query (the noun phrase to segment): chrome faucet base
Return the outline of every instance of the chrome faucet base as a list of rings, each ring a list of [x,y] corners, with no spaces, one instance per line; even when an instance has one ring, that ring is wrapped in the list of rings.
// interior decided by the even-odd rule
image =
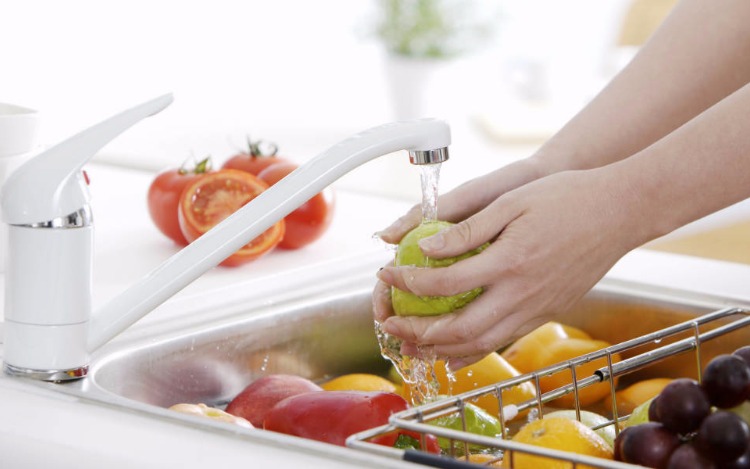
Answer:
[[[59,383],[60,382],[77,380],[86,376],[88,372],[88,365],[71,369],[61,370],[37,370],[17,367],[4,363],[4,372],[10,376],[23,377],[44,381]]]

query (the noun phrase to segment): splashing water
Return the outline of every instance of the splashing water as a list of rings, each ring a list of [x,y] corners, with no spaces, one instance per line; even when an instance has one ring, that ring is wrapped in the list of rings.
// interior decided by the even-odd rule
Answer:
[[[401,354],[402,339],[391,336],[383,331],[381,324],[375,322],[376,335],[383,356],[392,362],[405,384],[410,387],[411,405],[419,405],[437,399],[440,388],[435,372],[435,365],[436,357],[431,349],[418,346],[420,357],[405,356]],[[422,194],[421,206],[423,223],[437,221],[437,202],[439,177],[441,164],[420,165],[420,174]],[[456,380],[453,373],[445,364],[449,385]]]

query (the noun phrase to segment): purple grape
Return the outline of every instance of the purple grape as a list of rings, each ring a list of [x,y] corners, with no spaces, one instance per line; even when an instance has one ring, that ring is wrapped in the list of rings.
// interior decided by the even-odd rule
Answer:
[[[677,435],[669,430],[660,423],[656,422],[649,422],[625,428],[620,432],[615,440],[614,448],[615,459],[628,463],[641,465],[653,468],[666,468],[673,451],[681,444]]]
[[[732,412],[719,410],[706,417],[700,426],[694,440],[697,449],[707,458],[720,463],[726,463],[736,460],[747,451],[750,438],[750,428],[744,420]]]
[[[659,406],[657,402],[659,398],[658,393],[652,400],[649,405],[648,414],[648,421],[659,422],[660,418],[658,414]]]
[[[721,408],[729,408],[737,406],[750,397],[750,366],[738,355],[725,355],[718,356],[711,360],[704,370],[702,385],[706,392],[712,405]]]
[[[741,358],[749,365],[750,365],[750,346],[744,346],[737,349],[733,352],[733,355],[739,356]]]
[[[709,415],[711,409],[707,394],[697,381],[686,378],[680,378],[673,381],[664,387],[653,405],[653,420],[660,422],[668,429],[679,434],[684,435],[697,429],[705,417]],[[652,413],[650,407],[649,417],[651,421]]]
[[[680,445],[672,454],[667,465],[667,469],[715,469],[717,465],[699,453],[692,444],[686,443]]]
[[[744,454],[737,459],[733,461],[721,465],[721,469],[750,469],[750,442],[748,448]]]

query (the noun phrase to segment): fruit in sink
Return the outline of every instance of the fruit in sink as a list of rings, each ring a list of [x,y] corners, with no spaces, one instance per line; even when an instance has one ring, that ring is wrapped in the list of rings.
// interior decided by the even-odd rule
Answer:
[[[650,408],[654,398],[651,398],[635,408],[623,425],[623,428],[629,426],[637,425],[643,423],[650,422],[649,415]]]
[[[534,371],[538,368],[537,362],[545,362],[550,361],[539,357],[547,354],[547,348],[553,343],[560,340],[573,338],[578,339],[591,339],[590,335],[580,329],[553,321],[544,324],[536,329],[520,338],[503,350],[502,355],[509,363],[522,373]]]
[[[264,418],[263,429],[343,446],[347,437],[353,434],[387,424],[389,417],[393,414],[407,409],[408,405],[404,398],[394,393],[353,391],[327,391],[304,393],[289,397],[279,402],[270,409]]]
[[[518,371],[497,353],[493,352],[474,364],[449,373],[443,360],[436,360],[434,367],[435,376],[439,385],[438,393],[445,395],[455,395],[470,391],[521,375]],[[502,396],[503,405],[516,404],[532,399],[536,396],[535,385],[528,381],[503,391]],[[497,397],[490,393],[476,399],[473,403],[482,408],[490,414],[499,415],[498,401]],[[404,388],[404,394],[407,400],[411,400],[411,387],[405,383]]]
[[[269,410],[277,403],[291,396],[304,393],[323,391],[321,387],[307,379],[296,375],[274,374],[264,376],[253,381],[230,402],[226,408],[226,412],[246,419],[256,427],[262,427],[264,418]]]
[[[190,242],[195,240],[259,195],[268,188],[267,184],[253,175],[239,170],[224,169],[204,175],[186,187],[181,195],[178,212],[179,225],[185,238]],[[283,238],[285,226],[284,221],[280,220],[223,261],[220,265],[235,266],[254,260],[272,250]]]
[[[535,420],[525,425],[512,437],[512,441],[550,449],[564,451],[611,460],[613,456],[613,449],[602,437],[585,425],[575,419],[561,418],[546,418]],[[506,451],[503,460],[503,467],[512,467],[516,469],[559,469],[572,467],[571,462],[547,458],[518,451]]]
[[[616,392],[615,399],[617,403],[617,415],[620,417],[632,414],[637,407],[650,400],[661,392],[668,383],[672,382],[672,378],[652,378],[635,382],[631,385]],[[612,409],[612,398],[610,393],[605,398],[604,403],[604,407],[608,410]]]
[[[196,404],[180,403],[169,407],[169,409],[183,414],[194,415],[210,418],[219,421],[230,423],[247,428],[255,428],[248,420],[236,416],[217,408],[210,407],[202,403]]]
[[[702,385],[713,405],[720,408],[728,408],[738,406],[750,397],[750,367],[744,359],[737,355],[731,354],[717,356],[709,362],[704,371]]]
[[[405,316],[432,316],[445,314],[458,310],[466,305],[482,293],[482,288],[476,288],[470,291],[451,296],[419,296],[393,287],[392,292],[392,303],[394,312],[398,315]],[[395,258],[395,266],[445,267],[477,254],[484,249],[485,245],[459,256],[443,259],[435,259],[426,257],[417,243],[422,239],[433,235],[449,227],[451,223],[443,221],[436,221],[421,224],[405,235],[399,243]]]
[[[322,384],[321,387],[327,391],[344,391],[348,390],[367,391],[381,391],[398,393],[399,387],[389,380],[377,375],[365,373],[353,373],[334,378]]]
[[[327,231],[333,219],[335,200],[333,189],[329,187],[314,196],[299,207],[284,217],[285,227],[285,233],[278,247],[284,249],[300,249],[316,241]],[[257,176],[271,187],[299,167],[292,162],[279,162],[266,167]]]
[[[593,430],[600,436],[612,447],[613,447],[616,436],[615,426],[605,417],[597,413],[585,410],[580,410],[580,421],[575,410],[557,410],[544,415],[544,419],[551,418],[565,418],[577,420]]]
[[[431,425],[485,436],[495,438],[501,435],[502,429],[499,420],[480,407],[467,402],[463,406],[463,419],[458,412],[427,422]],[[449,439],[438,437],[438,443],[443,450],[451,454],[463,454],[464,450],[464,443],[457,441],[453,441]],[[481,450],[473,445],[469,445],[469,449],[474,451]]]
[[[170,169],[159,173],[149,186],[147,200],[150,217],[158,229],[165,235],[181,246],[187,245],[188,241],[183,234],[179,224],[178,215],[178,208],[180,201],[180,197],[185,188],[211,171],[211,158],[206,158],[196,164],[194,168],[190,168],[186,165],[176,169]]]
[[[554,342],[548,346],[545,354],[540,357],[541,362],[536,363],[538,369],[570,360],[583,355],[596,352],[610,346],[609,342],[591,339],[562,339]],[[583,387],[579,387],[578,392],[579,405],[588,406],[604,399],[607,394],[611,392],[611,384],[608,380]],[[571,384],[573,375],[568,367],[551,375],[540,377],[539,383],[542,392],[548,392],[562,387]],[[607,356],[598,358],[575,366],[576,380],[580,380],[591,376],[599,369],[608,367]],[[575,404],[575,393],[571,392],[554,400],[554,405],[565,408],[573,408]],[[620,355],[615,353],[612,357],[612,363],[620,362]]]
[[[615,443],[615,454],[617,459],[650,467],[722,467],[731,468],[750,467],[750,428],[742,416],[743,409],[748,403],[750,382],[747,378],[750,367],[739,355],[720,355],[711,360],[702,372],[702,383],[686,378],[675,379],[664,387],[661,392],[648,403],[642,404],[629,418],[628,425],[618,436]],[[643,414],[647,405],[648,423],[635,423],[635,414]]]
[[[711,411],[711,403],[707,394],[703,388],[697,381],[686,378],[679,378],[667,385],[651,404],[649,411],[650,420],[660,422],[670,430],[678,434],[687,434],[696,430]]]
[[[672,454],[680,445],[680,438],[657,421],[628,427],[621,431],[615,441],[614,456],[616,460],[653,468],[666,468]]]

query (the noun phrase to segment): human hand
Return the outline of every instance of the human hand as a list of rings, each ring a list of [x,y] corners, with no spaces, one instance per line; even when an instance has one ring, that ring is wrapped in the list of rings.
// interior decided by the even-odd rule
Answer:
[[[378,273],[379,280],[373,295],[376,320],[382,323],[385,332],[403,339],[402,353],[415,356],[429,349],[429,355],[446,358],[454,369],[468,365],[566,311],[592,287],[619,258],[642,241],[637,218],[630,210],[629,192],[618,182],[616,173],[607,167],[596,170],[563,172],[539,179],[500,196],[481,210],[442,233],[421,241],[420,246],[426,255],[439,258],[459,255],[487,242],[493,243],[481,253],[448,267],[428,269],[404,266],[387,266]],[[481,286],[485,288],[483,294],[460,311],[436,317],[394,317],[390,305],[390,285],[419,295],[438,296],[453,295]]]
[[[440,196],[438,200],[438,219],[446,221],[457,222],[463,220],[480,211],[502,194],[540,177],[544,174],[540,163],[533,156],[513,163],[480,177],[475,178]],[[421,205],[417,204],[387,228],[379,232],[378,236],[387,243],[397,244],[405,234],[420,223],[422,219],[422,210]]]

